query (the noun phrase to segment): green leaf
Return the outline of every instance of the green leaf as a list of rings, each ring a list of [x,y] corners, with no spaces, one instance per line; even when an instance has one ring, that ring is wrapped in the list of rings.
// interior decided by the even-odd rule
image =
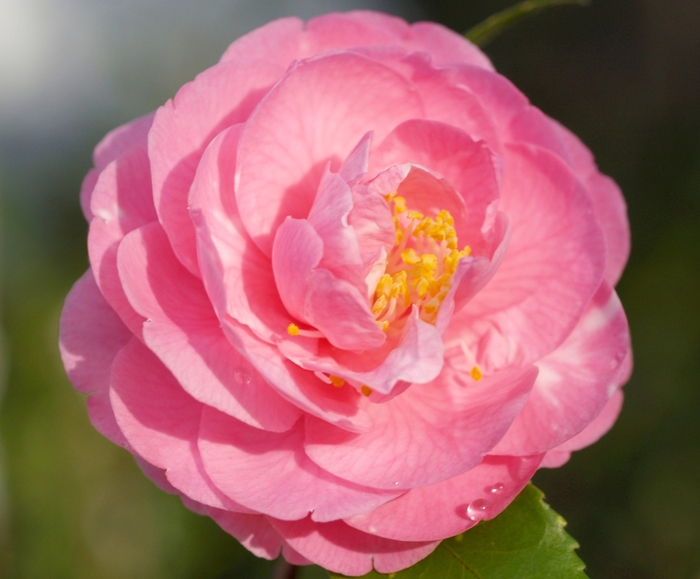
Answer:
[[[543,493],[532,485],[528,485],[502,514],[494,519],[480,523],[475,527],[458,536],[443,541],[432,554],[409,569],[387,575],[373,571],[362,578],[369,579],[585,579],[584,564],[574,552],[578,545],[575,540],[564,531],[565,521],[543,501]],[[329,573],[333,579],[342,579],[342,575]]]
[[[478,46],[483,46],[489,42],[496,36],[509,27],[525,17],[540,11],[541,9],[553,6],[569,4],[576,4],[584,6],[589,4],[591,0],[526,0],[505,10],[491,16],[481,23],[470,29],[464,36]]]

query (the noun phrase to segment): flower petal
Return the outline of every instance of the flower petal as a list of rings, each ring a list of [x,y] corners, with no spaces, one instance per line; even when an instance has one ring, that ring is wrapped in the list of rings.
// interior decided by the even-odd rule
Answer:
[[[368,574],[373,568],[380,573],[392,573],[409,567],[430,554],[440,542],[422,543],[395,541],[378,537],[356,530],[341,521],[318,523],[308,517],[299,521],[270,520],[274,527],[282,536],[286,542],[303,556],[328,570],[350,576],[358,576]]]
[[[543,454],[526,457],[502,457],[486,456],[482,462],[470,470],[438,483],[410,490],[399,497],[367,513],[348,518],[345,522],[354,528],[378,536],[401,541],[423,541],[440,540],[458,534],[475,525],[481,520],[492,519],[503,511],[531,479],[542,460]],[[471,513],[468,506],[476,501],[487,510]]]
[[[239,145],[236,178],[236,197],[244,223],[253,240],[268,256],[271,251],[274,233],[286,216],[302,218],[308,215],[321,178],[329,160],[332,170],[336,170],[368,130],[374,130],[375,138],[381,141],[391,129],[405,119],[423,116],[420,101],[405,79],[382,65],[350,52],[328,55],[297,63],[266,96],[247,121]],[[295,142],[295,147],[287,147],[288,142]],[[285,139],[278,138],[281,133],[285,134]]]
[[[88,270],[75,284],[68,295],[61,315],[59,345],[64,366],[74,387],[80,391],[91,394],[87,404],[91,422],[99,432],[115,443],[121,446],[129,446],[117,424],[109,400],[109,387],[112,362],[124,345],[128,343],[132,335],[114,311],[104,299],[95,282],[92,272]]]
[[[207,292],[220,319],[228,315],[247,326],[261,339],[272,342],[285,331],[289,321],[289,316],[279,297],[269,258],[263,254],[251,240],[244,228],[236,205],[233,185],[236,162],[236,151],[242,125],[236,125],[221,132],[211,143],[202,157],[189,196],[190,212],[197,234],[200,270]]]
[[[619,279],[630,252],[630,231],[625,200],[617,184],[610,178],[600,173],[590,152],[577,136],[555,121],[550,119],[567,151],[575,173],[584,184],[590,195],[596,215],[605,235],[606,245],[606,269],[605,278],[611,285],[615,285]]]
[[[256,556],[270,560],[278,557],[284,543],[280,535],[263,515],[239,513],[209,507],[206,512],[225,531],[231,535]]]
[[[166,477],[173,486],[195,501],[208,505],[240,511],[247,510],[226,499],[214,486],[203,468],[196,443],[202,406],[183,391],[175,379],[152,353],[139,340],[133,339],[121,351],[114,362],[112,372],[111,399],[117,421],[126,438],[137,453],[152,465],[166,470]]]
[[[202,417],[199,445],[206,470],[219,489],[232,499],[258,512],[285,520],[302,519],[312,512],[312,519],[319,521],[330,521],[370,510],[398,495],[396,491],[384,491],[366,488],[344,481],[323,470],[305,456],[303,449],[303,424],[299,424],[294,429],[282,434],[266,432],[252,428],[211,408],[205,408]]]
[[[483,457],[500,439],[524,404],[535,380],[537,370],[533,367],[503,370],[475,382],[463,370],[446,365],[441,375],[432,383],[412,386],[401,395],[381,404],[370,404],[368,410],[374,420],[374,427],[367,432],[357,434],[342,431],[312,417],[306,417],[306,453],[317,464],[340,477],[366,486],[389,489],[409,489],[433,484],[462,473],[480,463]]]
[[[209,142],[223,129],[246,120],[260,99],[282,74],[284,70],[273,64],[245,59],[219,64],[203,72],[193,81],[183,86],[174,99],[158,109],[149,136],[148,148],[153,180],[153,195],[159,218],[178,258],[192,274],[198,275],[195,234],[187,208],[187,198],[200,159]]]
[[[145,143],[141,143],[128,150],[105,167],[99,177],[91,198],[91,211],[93,218],[90,223],[88,242],[89,255],[96,282],[105,298],[133,333],[139,335],[143,319],[130,305],[125,295],[118,276],[117,265],[117,251],[119,243],[128,232],[157,219],[152,200],[149,161]]]
[[[221,330],[220,322],[212,309],[200,280],[189,274],[174,256],[165,234],[158,223],[154,223],[129,234],[120,245],[119,254],[120,275],[127,295],[134,308],[149,320],[143,326],[143,341],[156,354],[189,394],[199,401],[217,408],[255,427],[278,431],[288,430],[300,416],[299,410],[280,397],[253,368],[230,344]]]
[[[562,444],[586,428],[603,409],[620,384],[625,360],[630,349],[629,332],[626,318],[619,299],[607,283],[603,283],[575,329],[559,348],[536,363],[540,371],[528,401],[506,435],[493,451],[498,454],[525,455],[546,451]]]
[[[510,221],[511,237],[503,263],[487,286],[453,317],[451,328],[468,342],[479,345],[477,359],[486,368],[534,362],[559,346],[570,333],[601,283],[604,267],[604,240],[588,196],[564,162],[547,150],[531,146],[509,145],[507,149],[506,165],[501,208]]]

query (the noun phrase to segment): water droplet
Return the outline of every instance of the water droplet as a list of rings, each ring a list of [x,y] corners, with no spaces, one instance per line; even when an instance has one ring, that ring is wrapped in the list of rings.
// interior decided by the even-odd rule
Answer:
[[[499,482],[488,488],[488,492],[492,494],[497,494],[501,493],[504,489],[504,484]]]
[[[399,481],[395,481],[394,484],[394,485],[398,485],[399,483]]]
[[[252,376],[249,372],[242,370],[236,370],[234,373],[234,378],[237,383],[245,385],[250,384],[252,380]]]
[[[470,520],[475,521],[479,521],[483,519],[486,513],[490,507],[490,504],[486,500],[482,499],[476,499],[470,503],[467,509],[467,515]]]

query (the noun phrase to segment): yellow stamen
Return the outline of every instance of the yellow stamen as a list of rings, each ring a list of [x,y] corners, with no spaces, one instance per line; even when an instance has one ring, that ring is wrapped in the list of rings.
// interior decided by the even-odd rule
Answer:
[[[333,375],[329,375],[329,379],[332,385],[338,388],[342,387],[345,383],[344,379],[338,376]]]
[[[298,336],[300,333],[299,327],[295,324],[294,323],[290,323],[287,328],[287,333],[291,336]]]
[[[483,376],[482,372],[479,368],[478,366],[474,366],[471,370],[470,372],[470,376],[477,382],[481,380]]]
[[[361,386],[361,390],[362,394],[368,397],[373,393],[372,389],[366,385]]]

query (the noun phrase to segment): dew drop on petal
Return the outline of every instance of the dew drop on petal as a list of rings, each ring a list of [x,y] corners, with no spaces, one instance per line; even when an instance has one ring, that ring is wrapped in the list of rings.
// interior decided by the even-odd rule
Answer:
[[[250,384],[252,380],[252,376],[249,372],[242,370],[236,370],[234,373],[234,378],[237,383],[245,385]]]
[[[492,494],[497,494],[501,493],[504,489],[504,484],[499,482],[488,488],[488,492]]]
[[[470,520],[475,521],[480,521],[485,517],[486,513],[490,507],[490,504],[486,500],[482,499],[476,499],[470,503],[467,509],[467,515]]]

